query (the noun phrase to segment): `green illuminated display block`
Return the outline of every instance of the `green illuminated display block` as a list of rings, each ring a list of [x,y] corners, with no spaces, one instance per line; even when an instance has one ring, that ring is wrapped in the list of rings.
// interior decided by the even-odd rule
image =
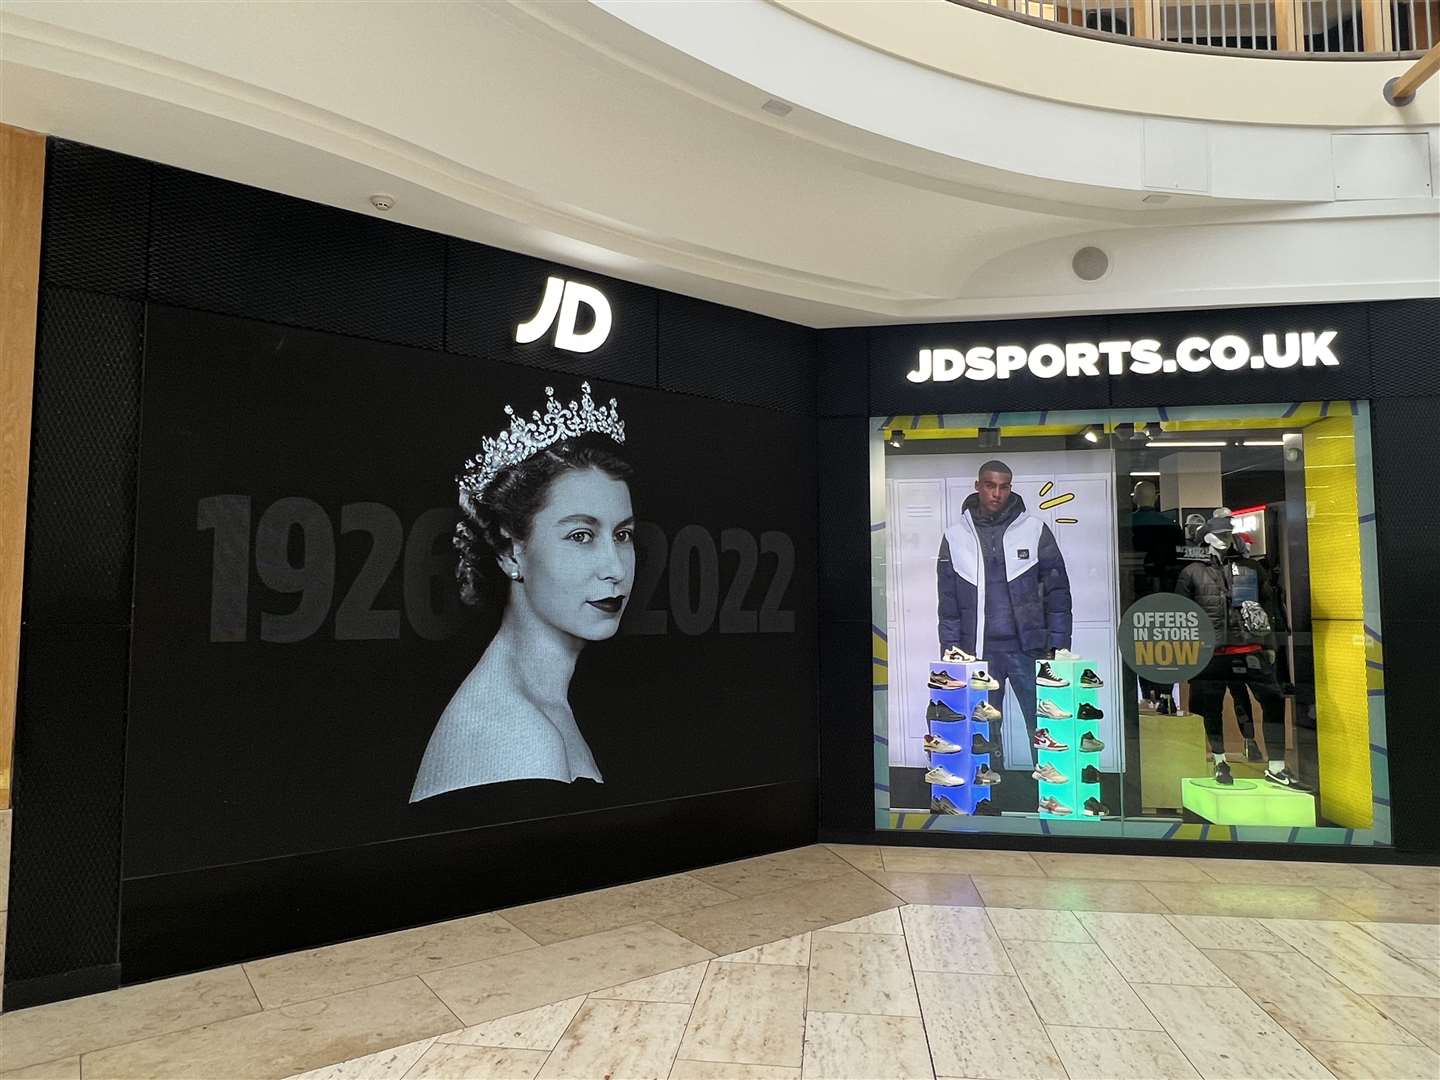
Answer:
[[[1235,779],[1232,785],[1221,785],[1210,777],[1200,778],[1186,778],[1181,781],[1183,807],[1214,824],[1248,826],[1316,827],[1314,795],[1280,788],[1262,781]]]

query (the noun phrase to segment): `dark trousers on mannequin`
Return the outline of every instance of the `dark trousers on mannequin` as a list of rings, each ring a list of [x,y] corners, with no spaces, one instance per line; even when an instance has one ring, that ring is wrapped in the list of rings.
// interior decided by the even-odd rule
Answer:
[[[1268,758],[1279,761],[1284,758],[1285,748],[1284,718],[1286,704],[1273,666],[1261,652],[1217,656],[1190,683],[1190,708],[1203,718],[1210,753],[1214,754],[1223,752],[1223,709],[1225,692],[1233,686],[1236,694],[1250,693],[1260,705],[1262,729]]]
[[[1022,712],[1028,738],[1032,740],[1036,729],[1035,712],[1036,706],[1035,657],[1023,651],[1018,640],[986,640],[984,648],[986,655],[982,657],[991,676],[1001,684],[999,689],[990,692],[990,704],[1003,711],[1006,685],[1012,687]]]

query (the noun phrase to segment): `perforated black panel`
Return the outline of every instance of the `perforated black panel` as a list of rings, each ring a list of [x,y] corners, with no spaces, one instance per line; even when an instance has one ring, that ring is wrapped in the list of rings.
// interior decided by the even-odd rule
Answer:
[[[150,298],[197,308],[374,339],[431,348],[443,347],[445,237],[386,221],[184,171],[156,166],[154,176],[153,223],[150,266]]]
[[[839,328],[818,331],[817,394],[819,416],[869,416],[868,395],[869,332],[864,328]]]
[[[1391,620],[1435,625],[1440,608],[1440,575],[1432,572],[1440,546],[1440,441],[1435,438],[1435,417],[1440,414],[1440,396],[1380,399],[1372,403],[1372,427],[1377,534],[1381,561],[1382,614],[1388,629]]]
[[[813,415],[815,407],[815,332],[799,326],[664,292],[660,294],[659,383],[661,388],[759,406]]]
[[[130,618],[136,463],[143,339],[143,305],[131,300],[46,286],[40,298],[27,534],[24,617],[28,625],[75,624],[127,626]]]
[[[1422,299],[1369,304],[1374,390],[1375,397],[1440,395],[1440,299]]]
[[[144,297],[151,164],[81,144],[51,139],[48,144],[42,243],[42,280],[49,284],[137,299]]]

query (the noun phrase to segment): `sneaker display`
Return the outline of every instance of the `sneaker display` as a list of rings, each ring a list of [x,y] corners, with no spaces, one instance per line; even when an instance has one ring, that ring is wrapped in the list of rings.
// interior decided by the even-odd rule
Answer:
[[[932,754],[956,754],[964,752],[963,747],[932,734],[926,734],[923,739],[923,746],[924,752]]]
[[[1042,762],[1032,773],[1032,778],[1045,783],[1056,784],[1062,784],[1067,782],[1068,778],[1051,764]]]
[[[927,707],[926,718],[928,722],[958,722],[965,720],[965,715],[953,709],[944,702],[933,702]]]
[[[1079,746],[1081,753],[1098,753],[1104,749],[1105,744],[1094,736],[1094,732],[1087,732],[1082,735]]]
[[[1039,812],[1055,815],[1068,815],[1072,813],[1071,807],[1066,806],[1057,799],[1053,797],[1047,797],[1040,800],[1037,808]]]
[[[1077,712],[1078,718],[1082,720],[1090,720],[1097,721],[1104,718],[1104,714],[1102,710],[1088,702],[1084,702],[1079,705]]]
[[[984,690],[994,690],[999,689],[1000,683],[983,670],[978,670],[971,677],[969,686],[973,689]]]
[[[1100,784],[1100,772],[1092,765],[1086,765],[1082,771],[1081,778],[1081,782],[1087,784]]]
[[[968,663],[972,663],[976,661],[977,657],[966,652],[957,646],[951,646],[945,650],[942,656],[942,662]]]
[[[1054,703],[1048,700],[1042,700],[1039,704],[1037,710],[1038,714],[1052,720],[1062,720],[1071,718],[1073,714],[1067,712]]]
[[[963,816],[965,812],[946,796],[932,796],[930,803],[930,809],[933,814],[950,815],[959,815]]]
[[[1037,668],[1036,685],[1058,688],[1069,687],[1070,681],[1056,674],[1051,667],[1049,662],[1040,662]]]
[[[973,719],[981,722],[992,723],[998,721],[1002,718],[1002,712],[987,701],[982,701],[976,705],[972,715]]]
[[[1222,761],[1215,765],[1213,777],[1216,782],[1222,785],[1233,785],[1233,778],[1229,763]]]
[[[1139,705],[1139,711],[1148,714],[1159,714],[1159,704],[1157,699],[1151,698],[1145,698],[1140,700]]]
[[[1277,786],[1295,790],[1308,792],[1310,789],[1293,773],[1288,768],[1283,768],[1277,773],[1267,769],[1263,777],[1266,781]]]
[[[931,673],[928,684],[930,689],[950,690],[963,689],[966,685],[964,681],[955,679],[945,670]]]
[[[973,811],[974,816],[1001,816],[1001,812],[995,807],[990,799],[986,798],[978,801]]]
[[[987,765],[983,764],[977,767],[974,776],[974,784],[982,786],[991,786],[999,784],[1002,780],[1002,776]]]
[[[998,754],[1001,749],[999,741],[988,741],[977,733],[972,734],[971,754],[975,756]]]
[[[1080,655],[1065,648],[1055,649],[1053,659],[1057,661],[1077,661],[1082,659]]]
[[[1084,688],[1100,688],[1104,686],[1104,682],[1099,677],[1092,669],[1085,668],[1080,677],[1080,685]]]
[[[1032,745],[1038,749],[1057,751],[1069,750],[1069,745],[1055,740],[1045,728],[1040,728],[1035,734],[1032,740]]]
[[[942,766],[935,766],[926,771],[924,778],[925,782],[932,785],[954,787],[963,786],[966,781],[961,777],[954,774]]]
[[[1252,739],[1244,739],[1244,753],[1246,761],[1258,763],[1264,760],[1263,756],[1256,742]]]
[[[1083,813],[1087,816],[1095,816],[1100,817],[1113,815],[1110,808],[1095,798],[1091,797],[1086,799],[1083,809]]]

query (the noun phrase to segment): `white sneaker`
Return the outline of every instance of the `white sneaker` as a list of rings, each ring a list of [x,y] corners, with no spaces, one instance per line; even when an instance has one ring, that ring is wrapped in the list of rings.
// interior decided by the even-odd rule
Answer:
[[[1064,648],[1055,650],[1054,659],[1057,661],[1076,661],[1082,659],[1080,655]]]
[[[963,778],[954,774],[942,766],[935,766],[926,771],[924,779],[927,784],[952,787],[964,786],[965,782]]]
[[[953,754],[962,753],[964,749],[960,746],[933,734],[926,734],[923,739],[923,748],[926,753]]]
[[[974,689],[991,691],[999,689],[1000,684],[984,670],[980,670],[973,673],[970,680],[970,687]]]
[[[1062,720],[1072,718],[1072,714],[1065,711],[1049,700],[1043,700],[1038,705],[1037,712],[1041,715],[1052,720]]]
[[[977,657],[966,652],[957,646],[952,646],[944,651],[942,658],[942,662],[951,663],[971,663],[976,661]]]
[[[1001,719],[1002,715],[1001,710],[997,709],[987,701],[982,701],[976,705],[971,718],[981,722],[992,723]]]

